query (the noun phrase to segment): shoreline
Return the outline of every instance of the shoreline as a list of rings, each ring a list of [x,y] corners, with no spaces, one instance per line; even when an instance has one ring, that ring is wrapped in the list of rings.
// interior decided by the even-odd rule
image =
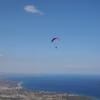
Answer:
[[[18,83],[18,87],[20,88],[24,88],[21,86],[22,81]]]
[[[51,91],[53,92],[46,91],[36,90],[32,90],[22,87],[21,85],[23,82],[22,81],[18,83],[18,87],[21,89],[23,89],[31,91],[35,91],[48,93],[55,93],[60,94],[58,93],[60,92],[55,92]],[[70,96],[79,96],[80,97],[81,96],[91,98],[96,100],[100,100],[100,99],[96,98],[92,96],[89,96],[85,95],[87,96],[78,94],[69,93],[59,93],[61,94],[66,94]]]
[[[80,99],[87,100],[99,100],[99,99],[89,96],[75,95],[77,94],[69,93],[53,92],[52,90],[51,92],[47,91],[31,90],[21,86],[22,83],[24,82],[20,81],[22,82],[5,80],[1,80],[0,83],[0,88],[1,86],[0,91],[1,91],[0,98],[2,98],[5,100],[9,98],[17,98],[17,100],[21,99],[24,100],[26,97],[26,100],[27,100],[27,97],[31,99],[30,100],[32,99],[37,100],[43,99],[44,100],[51,100],[52,97],[52,100],[62,100],[63,97],[63,100],[65,100],[69,98],[72,100],[75,100],[77,97],[77,100],[82,100]],[[0,99],[1,100],[3,99]]]

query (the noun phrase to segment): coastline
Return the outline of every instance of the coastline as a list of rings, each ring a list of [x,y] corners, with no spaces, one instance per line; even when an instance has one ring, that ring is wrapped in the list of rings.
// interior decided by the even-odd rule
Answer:
[[[69,98],[69,100],[98,100],[95,98],[93,98],[85,96],[76,95],[69,93],[71,94],[67,93],[60,93],[54,92],[44,91],[30,90],[25,88],[21,86],[22,82],[23,81],[19,82],[6,80],[1,80],[0,83],[0,88],[1,86],[0,90],[1,94],[0,95],[0,100],[7,100],[7,99],[11,100],[16,98],[16,100],[21,100],[19,99],[24,100],[34,100],[32,99],[37,100],[52,100],[50,99],[55,100],[63,100],[61,99],[66,100]],[[12,99],[9,99],[10,98]]]
[[[20,88],[24,88],[21,86],[22,82],[22,81],[18,83],[18,87]]]
[[[35,94],[35,92],[48,94],[48,93],[52,94],[50,93],[62,94],[66,94],[64,95],[69,94],[67,95],[72,96],[77,97],[75,96],[80,97],[84,97],[82,96],[86,97],[93,98],[96,100],[100,100],[100,98],[96,97],[97,96],[83,94],[79,92],[78,93],[76,92],[77,93],[70,91],[72,92],[60,92],[58,91],[54,92],[56,91],[51,91],[47,90],[47,91],[44,89],[45,90],[41,89],[43,90],[36,89],[38,88],[34,89],[34,86],[30,88],[27,88],[31,85],[26,84],[28,85],[24,85],[24,81],[22,81],[23,79],[22,80],[23,77],[18,79],[17,77],[17,80],[14,76],[14,78],[12,77],[9,77],[5,78],[1,78],[5,80],[11,81],[14,82],[12,81],[16,82],[16,87],[12,87],[14,88],[19,90],[19,91],[23,90],[24,91],[33,91]],[[13,86],[12,84],[11,86]],[[67,90],[67,89],[66,88],[66,90]]]
[[[100,99],[96,98],[92,96],[88,96],[76,94],[70,93],[65,93],[53,92],[45,91],[33,90],[28,89],[21,86],[22,82],[22,81],[18,83],[18,85],[19,89],[23,89],[31,91],[36,91],[42,93],[50,93],[61,94],[65,94],[69,96],[70,96],[74,97],[72,96],[76,97],[74,96],[80,97],[84,97],[91,98],[95,100],[100,100]]]

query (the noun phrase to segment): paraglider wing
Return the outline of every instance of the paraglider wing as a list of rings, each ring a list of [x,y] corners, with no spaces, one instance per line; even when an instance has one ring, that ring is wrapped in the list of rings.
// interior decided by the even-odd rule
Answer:
[[[50,41],[52,42],[57,39],[60,40],[59,38],[54,38]]]

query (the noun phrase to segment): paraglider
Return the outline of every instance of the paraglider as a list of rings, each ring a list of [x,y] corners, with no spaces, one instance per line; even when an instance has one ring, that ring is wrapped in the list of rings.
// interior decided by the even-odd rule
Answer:
[[[51,42],[56,41],[54,40],[59,40],[60,42],[60,38],[54,37],[56,38],[52,38]],[[57,49],[57,45],[55,48]]]
[[[50,41],[52,42],[57,39],[60,40],[60,38],[54,38]]]

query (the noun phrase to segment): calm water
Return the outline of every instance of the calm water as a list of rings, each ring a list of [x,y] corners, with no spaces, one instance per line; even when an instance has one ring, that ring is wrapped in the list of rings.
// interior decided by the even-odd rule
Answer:
[[[34,76],[18,77],[13,77],[5,78],[9,80],[20,81],[18,82],[22,81],[21,87],[22,86],[24,88],[32,90],[48,91],[53,92],[68,93],[79,95],[88,96],[99,99],[100,100],[100,84],[99,86],[100,75],[42,75],[40,76]]]

